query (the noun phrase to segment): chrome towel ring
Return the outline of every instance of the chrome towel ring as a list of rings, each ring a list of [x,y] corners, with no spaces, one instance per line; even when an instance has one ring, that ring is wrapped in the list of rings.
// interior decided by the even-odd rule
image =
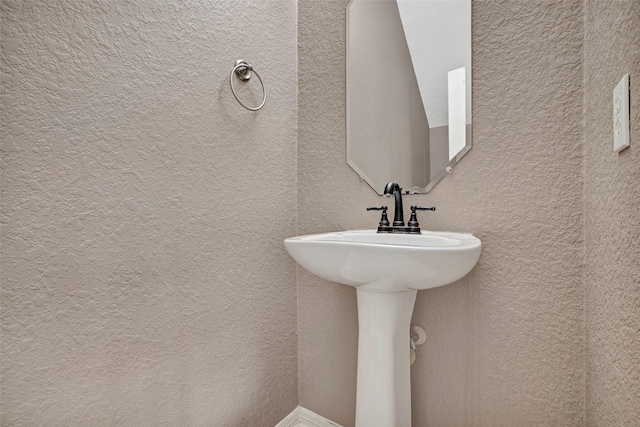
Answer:
[[[260,110],[264,106],[266,102],[267,95],[265,87],[263,82],[260,76],[254,68],[250,64],[243,60],[237,60],[231,72],[230,77],[230,84],[232,92],[235,98],[240,104],[240,105],[249,110],[254,111]],[[249,81],[252,75],[252,71],[256,76],[261,84],[263,93],[263,97],[262,101],[259,106],[255,107],[250,107],[246,105],[241,101],[236,93],[233,83],[234,74],[242,81]]]

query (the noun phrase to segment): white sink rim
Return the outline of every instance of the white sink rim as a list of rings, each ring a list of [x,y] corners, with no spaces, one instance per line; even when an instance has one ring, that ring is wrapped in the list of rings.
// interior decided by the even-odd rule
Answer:
[[[461,248],[477,248],[481,246],[480,240],[471,234],[448,232],[422,231],[420,235],[412,234],[377,233],[377,230],[350,230],[348,231],[343,231],[313,234],[293,237],[286,239],[285,242],[327,242],[359,245],[386,246],[394,246],[414,248],[418,248],[421,250],[458,250]]]
[[[306,235],[285,239],[285,245],[291,256],[303,267],[310,272],[327,280],[365,290],[383,292],[393,292],[407,290],[421,290],[445,285],[458,280],[467,274],[476,264],[479,258],[481,249],[481,241],[471,234],[447,232],[423,231],[420,235],[379,233],[375,230],[352,230]]]

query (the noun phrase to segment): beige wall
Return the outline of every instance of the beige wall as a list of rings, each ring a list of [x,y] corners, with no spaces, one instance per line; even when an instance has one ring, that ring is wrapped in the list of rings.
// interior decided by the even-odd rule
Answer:
[[[586,391],[587,409],[586,418],[588,426],[640,426],[640,132],[640,0],[587,0],[585,10],[584,100],[585,104],[584,169],[584,218],[585,264],[584,268],[586,336]],[[624,73],[629,73],[631,81],[631,147],[617,154],[612,150],[612,91]]]
[[[296,128],[296,1],[244,1],[176,2],[154,1],[117,2],[107,0],[88,2],[2,2],[2,242],[2,425],[253,426],[273,426],[297,405],[297,361],[295,265],[285,251],[281,241],[295,232]],[[228,74],[238,57],[254,62],[270,92],[266,108],[256,114],[240,108],[228,89]],[[261,94],[257,92],[243,94],[254,103]]]
[[[582,231],[582,1],[510,1],[476,1],[473,8],[474,147],[451,176],[447,176],[430,194],[410,197],[410,204],[436,204],[438,211],[421,216],[426,229],[472,232],[483,240],[483,252],[478,266],[467,278],[446,287],[419,293],[413,322],[426,328],[428,339],[412,369],[414,426],[523,426],[528,425],[579,426],[584,420],[583,295],[581,289]],[[298,234],[375,226],[379,217],[364,210],[366,206],[380,205],[382,200],[346,165],[344,154],[344,33],[346,0],[307,0],[299,2],[299,67]],[[348,427],[353,425],[357,332],[355,290],[326,282],[298,269],[299,366],[300,404]]]
[[[363,210],[382,201],[344,162],[344,9],[348,0],[301,0],[299,6],[298,166],[296,179],[296,7],[294,1],[263,2],[230,0],[171,7],[162,2],[98,3],[6,2],[2,5],[1,215],[2,425],[274,425],[298,403],[348,427],[353,425],[357,331],[355,291],[298,270],[298,355],[296,337],[295,265],[284,252],[281,239],[295,234],[374,227],[379,217]],[[422,215],[427,229],[473,232],[485,244],[479,266],[466,278],[451,286],[420,292],[413,321],[427,329],[428,339],[412,369],[414,422],[416,426],[635,425],[640,423],[639,263],[640,258],[638,126],[638,91],[632,92],[632,148],[617,155],[611,151],[610,92],[625,71],[639,81],[639,0],[576,0],[521,2],[474,1],[474,148],[430,194],[410,197],[411,203],[435,204],[439,211]],[[229,92],[227,78],[233,61],[240,56],[256,64],[271,92],[267,107],[257,114],[242,110]],[[611,50],[621,43],[629,48],[623,55]],[[612,31],[613,22],[620,23],[624,31]],[[250,101],[260,94],[243,91]]]

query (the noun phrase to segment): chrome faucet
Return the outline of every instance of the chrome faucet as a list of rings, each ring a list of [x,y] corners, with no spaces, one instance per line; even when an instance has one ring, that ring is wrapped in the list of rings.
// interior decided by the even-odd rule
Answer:
[[[411,217],[406,227],[404,221],[404,217],[402,195],[402,189],[397,182],[391,180],[385,187],[383,195],[388,196],[394,196],[395,202],[395,208],[393,225],[390,224],[387,218],[387,206],[375,207],[367,208],[367,210],[382,210],[382,217],[379,223],[377,233],[383,233],[421,234],[421,232],[417,218],[416,210],[426,210],[435,211],[436,207],[427,207],[411,206]]]

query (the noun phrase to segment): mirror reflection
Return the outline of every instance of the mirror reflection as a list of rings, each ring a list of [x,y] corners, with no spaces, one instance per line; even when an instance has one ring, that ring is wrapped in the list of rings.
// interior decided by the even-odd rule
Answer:
[[[471,147],[471,0],[351,0],[347,7],[347,163],[381,195],[386,183],[393,180],[398,182],[407,190],[418,193],[428,192],[446,173],[444,168],[454,165]]]

